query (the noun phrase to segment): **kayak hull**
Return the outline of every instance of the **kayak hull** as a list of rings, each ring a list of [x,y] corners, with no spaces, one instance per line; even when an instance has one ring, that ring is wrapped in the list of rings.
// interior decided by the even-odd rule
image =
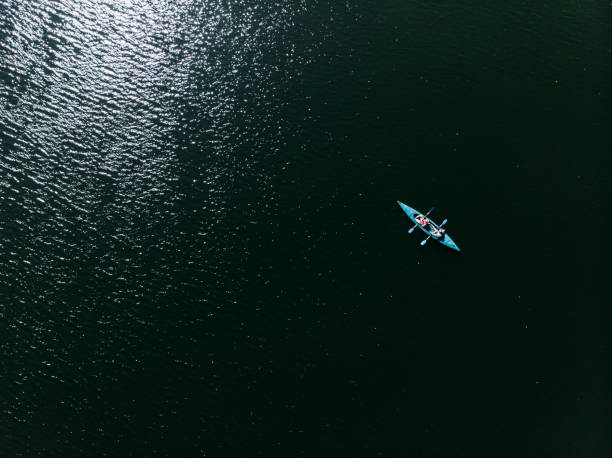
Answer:
[[[433,239],[446,246],[457,251],[461,251],[457,245],[452,239],[452,238],[445,233],[440,237],[436,237],[432,235],[433,228],[439,229],[439,226],[437,224],[430,220],[426,228],[417,223],[416,218],[417,215],[424,214],[399,201],[396,201],[400,207],[417,226],[421,230]]]

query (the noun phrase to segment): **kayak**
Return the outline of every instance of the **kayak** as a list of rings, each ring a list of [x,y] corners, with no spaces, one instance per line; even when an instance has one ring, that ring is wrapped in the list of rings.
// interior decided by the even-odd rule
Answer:
[[[440,225],[435,224],[431,219],[427,219],[427,224],[424,226],[419,223],[416,218],[418,215],[425,216],[420,212],[397,200],[398,204],[402,209],[414,223],[418,227],[430,237],[435,240],[448,247],[457,251],[461,251],[456,244],[444,231],[439,235],[434,235],[446,221],[446,220]],[[423,246],[427,239],[421,243]]]

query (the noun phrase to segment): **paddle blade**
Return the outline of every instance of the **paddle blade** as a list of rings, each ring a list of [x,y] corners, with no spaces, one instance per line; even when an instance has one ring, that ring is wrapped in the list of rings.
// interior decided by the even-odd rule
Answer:
[[[409,229],[408,233],[411,234],[417,226],[414,226],[410,229]]]
[[[429,237],[425,239],[419,244],[422,246],[424,246],[428,240],[429,238]]]
[[[440,227],[446,224],[448,220],[446,219],[444,219],[442,223],[441,222]]]

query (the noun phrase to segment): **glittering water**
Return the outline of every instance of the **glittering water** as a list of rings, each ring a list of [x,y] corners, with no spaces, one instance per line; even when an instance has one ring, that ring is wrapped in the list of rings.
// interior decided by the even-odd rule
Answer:
[[[8,456],[500,456],[609,456],[608,355],[602,248],[610,238],[603,229],[610,198],[611,95],[610,6],[604,2],[462,2],[243,0],[0,0],[0,392],[2,451]],[[433,245],[423,248],[406,234],[408,223],[394,203],[397,198],[422,210],[437,205],[436,219],[449,218],[448,230],[464,251],[458,256]],[[591,234],[575,232],[576,217],[590,218]],[[538,237],[520,221],[538,221]]]

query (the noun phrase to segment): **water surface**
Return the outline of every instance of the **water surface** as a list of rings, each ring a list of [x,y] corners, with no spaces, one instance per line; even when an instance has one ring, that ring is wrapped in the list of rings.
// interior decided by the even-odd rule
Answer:
[[[0,0],[0,379],[3,449],[10,456],[510,456],[610,456],[609,329],[606,252],[610,237],[604,227],[609,218],[612,74],[609,3],[592,1],[492,2],[305,1]],[[395,203],[397,199],[424,211],[436,205],[435,220],[449,219],[448,231],[463,250],[460,255],[407,234],[409,223]]]

